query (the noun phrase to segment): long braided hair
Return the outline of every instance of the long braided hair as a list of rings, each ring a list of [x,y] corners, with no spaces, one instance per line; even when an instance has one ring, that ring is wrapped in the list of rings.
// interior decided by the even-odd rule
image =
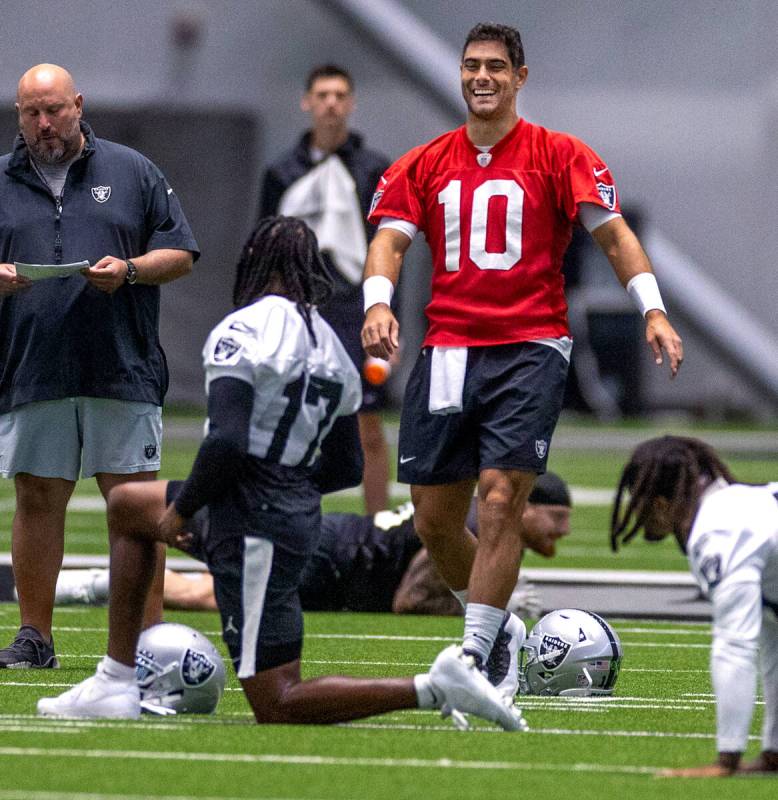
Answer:
[[[723,478],[730,483],[736,482],[734,476],[711,447],[698,439],[669,435],[646,441],[637,447],[622,473],[613,507],[610,536],[612,551],[617,551],[620,544],[629,542],[644,528],[652,501],[659,496],[667,500],[674,523],[674,532],[681,545],[687,534],[704,488],[714,479]]]
[[[261,219],[246,241],[237,265],[232,301],[237,309],[250,305],[263,295],[271,292],[281,294],[295,303],[315,343],[316,340],[311,321],[311,306],[326,302],[332,291],[332,279],[319,250],[315,233],[300,219],[282,216],[274,216]]]

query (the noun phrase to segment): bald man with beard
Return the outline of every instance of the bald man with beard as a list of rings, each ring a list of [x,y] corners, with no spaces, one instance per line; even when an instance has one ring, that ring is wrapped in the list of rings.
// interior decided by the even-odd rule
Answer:
[[[63,555],[65,511],[79,477],[94,477],[104,498],[121,481],[154,479],[159,468],[161,447],[161,408],[169,377],[159,338],[160,285],[187,275],[200,252],[178,200],[159,169],[138,152],[97,137],[82,117],[84,101],[65,68],[42,63],[28,70],[19,80],[16,105],[20,130],[12,152],[0,158],[0,200],[4,208],[0,233],[0,476],[14,479],[16,498],[12,545],[14,574],[19,596],[21,627],[14,643],[0,651],[0,668],[49,668],[59,666],[50,634],[55,586]]]

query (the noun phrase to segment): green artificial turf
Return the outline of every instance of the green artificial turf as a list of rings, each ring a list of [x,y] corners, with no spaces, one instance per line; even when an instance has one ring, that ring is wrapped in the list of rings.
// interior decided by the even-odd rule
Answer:
[[[90,674],[105,645],[106,610],[72,607],[55,611],[55,636],[62,663],[60,671],[0,671],[0,800],[30,800],[169,797],[369,799],[542,796],[588,798],[611,796],[650,798],[682,796],[687,800],[710,797],[774,798],[777,784],[772,779],[740,778],[721,781],[656,778],[657,769],[706,763],[715,757],[715,714],[708,672],[710,636],[706,625],[613,621],[625,648],[624,666],[613,699],[523,698],[522,705],[532,731],[507,734],[479,721],[470,732],[458,731],[432,711],[404,711],[336,727],[254,726],[234,675],[229,669],[228,689],[216,714],[206,717],[144,718],[140,722],[48,720],[33,716],[37,698],[58,693]],[[461,619],[359,614],[307,614],[304,665],[305,677],[343,672],[361,676],[405,676],[426,670],[438,651],[461,634]],[[205,631],[222,651],[216,615],[179,612],[168,617]],[[0,604],[0,634],[9,637],[16,625],[16,608]],[[759,706],[751,730],[756,735],[762,710]],[[758,741],[750,742],[749,757],[758,751]]]
[[[655,545],[636,540],[616,556],[610,551],[607,533],[611,511],[610,500],[620,473],[628,454],[624,451],[593,451],[552,449],[548,467],[564,477],[571,486],[606,491],[600,505],[575,505],[572,514],[572,535],[558,545],[558,555],[552,562],[529,553],[524,565],[536,567],[624,569],[685,570],[685,559],[670,540]],[[104,514],[94,479],[78,482],[66,520],[66,554],[107,554],[107,537]],[[171,439],[165,441],[160,477],[172,479],[186,478],[198,446],[197,440]],[[755,483],[778,479],[778,463],[775,459],[728,457],[727,461],[738,479]],[[10,552],[10,534],[14,500],[13,481],[0,479],[0,553]],[[360,513],[362,508],[361,497],[353,493],[326,496],[323,501],[324,510]],[[407,486],[398,486],[394,501],[400,502],[408,498]],[[658,434],[654,428],[646,428],[646,437]],[[77,510],[86,504],[92,504],[88,510]],[[173,417],[172,422],[190,421]]]

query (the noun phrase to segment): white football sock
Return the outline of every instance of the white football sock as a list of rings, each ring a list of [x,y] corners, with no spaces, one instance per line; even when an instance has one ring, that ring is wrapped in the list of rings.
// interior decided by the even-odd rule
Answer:
[[[462,648],[479,656],[482,664],[485,664],[490,654],[500,627],[505,617],[506,613],[504,609],[496,608],[488,605],[475,603],[468,603],[465,610],[465,629]]]
[[[456,598],[462,606],[463,609],[466,609],[468,601],[468,589],[458,590],[449,589]]]
[[[120,681],[127,682],[136,680],[136,674],[135,667],[126,665],[114,659],[107,655],[102,658],[102,672],[108,677]]]
[[[441,701],[436,695],[432,687],[431,681],[428,674],[416,674],[413,679],[415,692],[416,690],[418,708],[423,709],[433,709],[440,708]]]

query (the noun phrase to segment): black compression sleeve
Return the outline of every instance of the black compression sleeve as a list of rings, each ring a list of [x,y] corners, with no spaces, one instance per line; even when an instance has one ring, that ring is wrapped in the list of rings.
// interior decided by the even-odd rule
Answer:
[[[323,494],[359,485],[362,481],[364,460],[360,439],[357,418],[356,414],[337,418],[330,431],[322,442],[320,459],[314,464],[313,480],[318,490]]]
[[[181,516],[189,518],[199,509],[221,495],[237,481],[243,457],[248,451],[250,424],[254,398],[254,387],[243,381],[229,377],[217,379],[210,384],[208,401],[209,433],[200,446],[189,477],[183,485],[175,501],[175,508]]]

